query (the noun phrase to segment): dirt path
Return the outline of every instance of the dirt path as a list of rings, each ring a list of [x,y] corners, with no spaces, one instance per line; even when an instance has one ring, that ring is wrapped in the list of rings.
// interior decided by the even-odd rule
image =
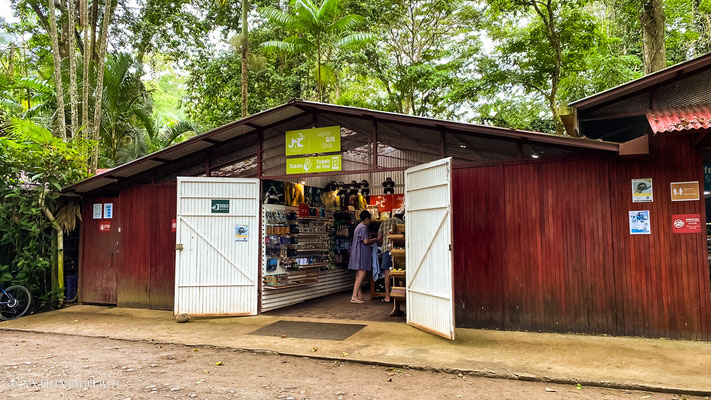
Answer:
[[[165,399],[204,398],[281,399],[544,399],[682,399],[691,397],[584,387],[480,378],[411,370],[397,370],[346,362],[334,362],[266,354],[256,354],[209,348],[193,348],[180,345],[166,345],[51,334],[0,331],[0,351],[4,359],[0,364],[0,395],[4,398]],[[84,387],[94,379],[94,387]]]

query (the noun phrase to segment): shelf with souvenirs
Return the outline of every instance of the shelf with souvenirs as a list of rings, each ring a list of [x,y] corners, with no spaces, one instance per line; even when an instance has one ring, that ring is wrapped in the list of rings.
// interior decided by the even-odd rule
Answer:
[[[371,199],[369,184],[365,180],[359,183],[353,181],[349,184],[330,181],[324,189],[286,182],[263,181],[263,265],[264,287],[290,287],[294,284],[308,282],[317,282],[318,271],[347,268],[354,231],[359,222],[359,213],[364,209],[369,210],[373,216],[370,230],[373,235],[377,233],[380,222],[379,204],[368,204]],[[307,277],[303,277],[304,270],[312,273]],[[271,278],[280,275],[279,279]]]
[[[304,204],[305,208],[272,204],[266,204],[262,206],[263,240],[263,286],[270,289],[291,287],[305,284],[318,282],[318,273],[320,269],[332,269],[331,243],[332,229],[332,212],[324,209],[311,209]]]

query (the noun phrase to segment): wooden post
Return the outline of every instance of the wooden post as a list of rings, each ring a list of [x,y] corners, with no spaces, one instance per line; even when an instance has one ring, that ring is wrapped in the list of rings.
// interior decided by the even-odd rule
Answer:
[[[441,154],[441,158],[445,158],[446,154],[446,128],[442,126],[441,128],[440,126],[440,134]]]
[[[263,129],[262,131],[261,129],[257,131],[257,177],[261,179],[262,177],[262,160],[263,162],[262,156],[263,148],[262,150],[263,142]]]

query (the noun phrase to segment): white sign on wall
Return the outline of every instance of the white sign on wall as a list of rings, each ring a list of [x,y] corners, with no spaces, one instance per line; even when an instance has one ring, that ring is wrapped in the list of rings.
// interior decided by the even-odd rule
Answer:
[[[632,179],[632,196],[633,202],[653,202],[653,195],[652,178],[644,178],[642,179]]]
[[[102,215],[102,206],[104,206],[100,203],[97,203],[93,204],[93,219],[101,219]]]
[[[629,219],[630,235],[647,235],[651,234],[650,219],[650,215],[649,210],[638,210],[634,211],[629,211]]]
[[[104,203],[103,206],[103,218],[106,219],[112,219],[113,215],[113,204],[111,203]]]

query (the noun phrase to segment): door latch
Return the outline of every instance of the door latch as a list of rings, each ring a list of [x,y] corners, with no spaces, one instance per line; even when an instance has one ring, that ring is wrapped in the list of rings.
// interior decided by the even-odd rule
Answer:
[[[184,247],[183,248],[183,244],[176,244],[175,249],[179,251],[182,251]]]

